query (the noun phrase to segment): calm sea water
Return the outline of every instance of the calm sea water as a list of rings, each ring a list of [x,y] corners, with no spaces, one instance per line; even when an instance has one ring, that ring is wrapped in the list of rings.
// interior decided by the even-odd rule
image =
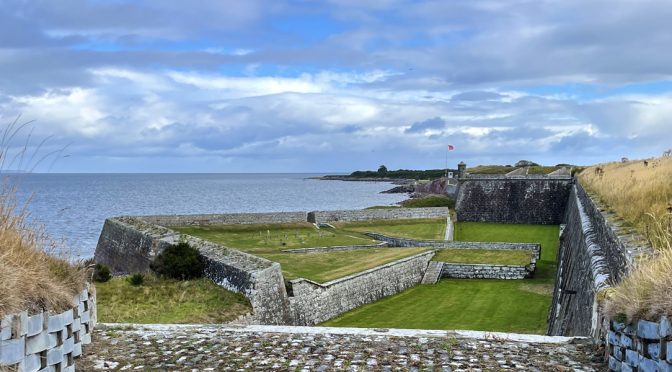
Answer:
[[[282,211],[299,211],[365,208],[374,205],[388,205],[404,200],[404,195],[378,193],[391,187],[389,183],[328,181],[305,179],[319,174],[19,174],[5,176],[9,182],[17,187],[19,202],[30,199],[28,206],[32,221],[42,225],[51,238],[63,241],[81,258],[92,257],[105,218],[122,215],[175,214]]]

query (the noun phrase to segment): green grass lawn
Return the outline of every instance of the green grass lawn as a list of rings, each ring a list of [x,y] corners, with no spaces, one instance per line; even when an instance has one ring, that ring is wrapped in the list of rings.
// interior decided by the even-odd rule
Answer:
[[[97,311],[98,321],[103,322],[136,323],[221,323],[234,320],[239,316],[252,311],[248,300],[242,295],[228,291],[205,279],[182,281],[163,279],[147,276],[142,286],[131,286],[125,278],[118,277],[104,283],[96,283]]]
[[[172,228],[183,233],[198,237],[247,252],[280,263],[286,279],[293,279],[301,277],[322,283],[384,264],[419,253],[426,249],[372,249],[352,251],[323,252],[306,254],[281,252],[285,249],[356,244],[373,244],[378,243],[362,233],[369,231],[375,231],[401,237],[408,237],[428,239],[442,239],[445,231],[445,219],[412,219],[408,220],[385,220],[335,223],[336,229],[325,229],[317,230],[311,223],[281,224],[227,225],[203,226],[180,226]]]
[[[361,307],[323,324],[329,326],[449,329],[462,329],[530,333],[546,333],[546,320],[550,304],[555,271],[555,259],[557,250],[559,227],[546,225],[516,225],[481,223],[458,223],[456,227],[456,239],[466,241],[517,242],[536,242],[542,245],[541,259],[537,263],[537,270],[534,278],[521,280],[486,280],[444,279],[435,285],[416,286],[401,293]]]
[[[356,221],[350,222],[337,222],[333,224],[338,229],[355,233],[362,233],[370,231],[403,238],[420,239],[443,240],[445,236],[446,224],[446,218],[432,218],[430,219],[411,219],[389,220]]]
[[[532,255],[530,251],[516,250],[487,250],[465,249],[439,249],[432,260],[435,261],[455,263],[474,264],[487,264],[510,265],[525,265],[530,264]]]

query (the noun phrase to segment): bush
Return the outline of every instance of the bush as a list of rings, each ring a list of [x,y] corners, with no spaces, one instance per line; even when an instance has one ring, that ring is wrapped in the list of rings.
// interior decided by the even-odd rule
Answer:
[[[177,244],[169,246],[161,252],[149,267],[160,276],[182,280],[198,278],[203,276],[203,263],[198,250],[191,246],[185,242],[181,242]]]
[[[93,280],[97,282],[105,282],[109,281],[112,277],[109,267],[105,265],[101,264],[96,264],[95,267],[93,276]]]
[[[144,275],[140,273],[136,273],[128,277],[128,282],[133,286],[140,286],[144,284]]]

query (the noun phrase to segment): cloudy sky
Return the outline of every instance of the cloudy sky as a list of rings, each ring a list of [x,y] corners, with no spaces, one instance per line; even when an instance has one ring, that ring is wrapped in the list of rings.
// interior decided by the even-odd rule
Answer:
[[[387,0],[278,1],[80,0],[38,1],[0,0],[0,124],[7,126],[20,114],[20,122],[34,121],[4,146],[16,153],[28,143],[28,151],[41,155],[56,151],[55,162],[41,162],[36,170],[61,172],[323,172],[375,168],[382,163],[391,168],[443,168],[447,143],[455,146],[450,163],[505,164],[528,158],[545,164],[568,163],[588,164],[627,157],[638,158],[658,155],[672,145],[672,1],[597,1],[551,0],[419,1]]]

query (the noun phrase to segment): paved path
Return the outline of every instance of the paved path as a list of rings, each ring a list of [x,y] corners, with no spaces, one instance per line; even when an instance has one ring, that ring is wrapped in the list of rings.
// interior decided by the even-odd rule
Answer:
[[[369,370],[384,371],[412,370],[463,371],[518,370],[545,371],[593,371],[604,370],[603,364],[591,362],[595,358],[592,346],[583,340],[569,341],[565,338],[550,338],[467,332],[455,333],[438,331],[335,329],[315,327],[283,327],[257,326],[236,328],[219,326],[133,326],[101,325],[94,331],[94,343],[85,349],[85,355],[76,361],[77,370],[86,371],[96,370],[215,371],[254,370],[325,371],[336,370],[359,371]]]

